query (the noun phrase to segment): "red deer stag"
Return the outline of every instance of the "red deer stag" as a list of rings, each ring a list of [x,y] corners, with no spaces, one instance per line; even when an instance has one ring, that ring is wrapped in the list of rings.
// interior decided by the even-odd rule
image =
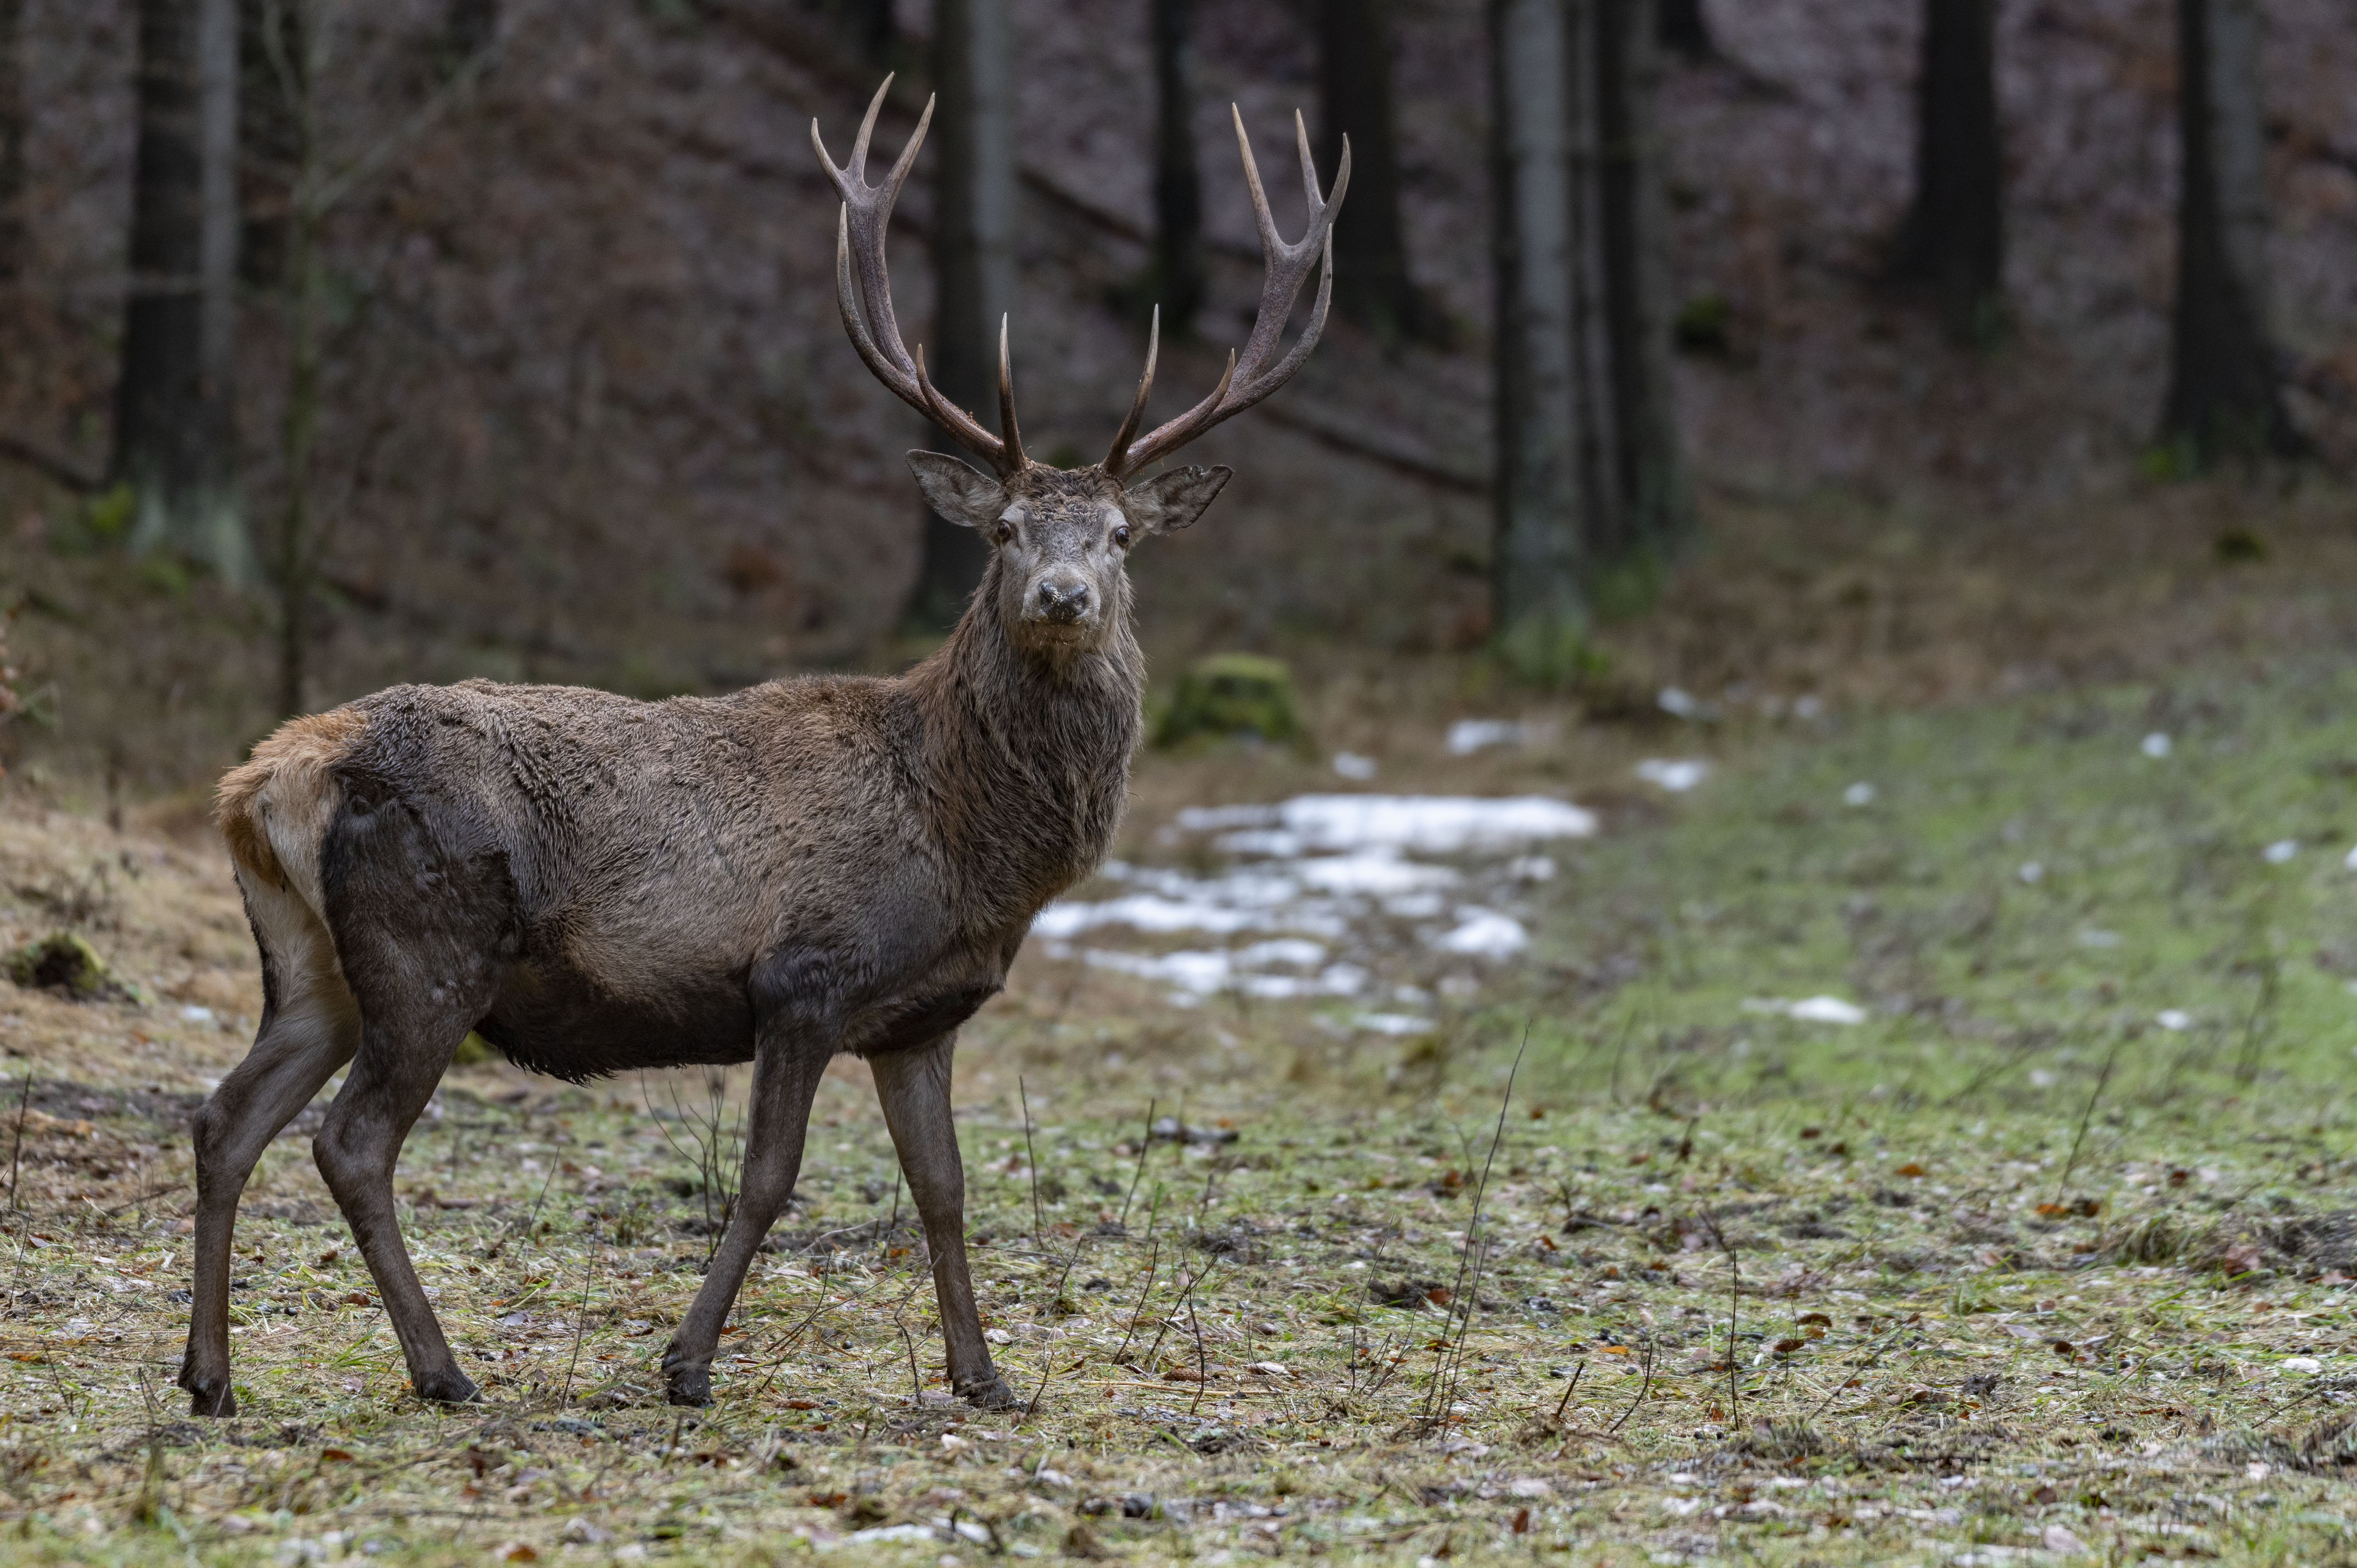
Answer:
[[[841,193],[836,278],[843,320],[861,358],[882,382],[990,466],[991,475],[930,451],[908,454],[919,487],[942,517],[982,531],[994,548],[980,586],[942,649],[902,677],[781,680],[727,696],[640,703],[593,690],[498,685],[401,686],[282,727],[221,782],[218,810],[263,961],[266,999],[255,1045],[194,1117],[198,1187],[191,1329],[179,1380],[198,1414],[234,1413],[227,1332],[232,1230],[240,1193],[264,1148],[340,1068],[350,1068],[313,1142],[317,1165],[359,1242],[421,1398],[459,1402],[478,1391],[453,1357],[399,1231],[391,1179],[405,1136],[470,1029],[521,1065],[575,1082],[630,1069],[754,1063],[740,1197],[706,1274],[662,1360],[671,1402],[706,1404],[716,1338],[756,1251],[793,1193],[815,1086],[836,1052],[866,1058],[926,1234],[953,1390],[985,1408],[1013,1402],[982,1336],[965,1259],[963,1171],[949,1099],[955,1031],[1001,984],[1038,910],[1098,865],[1117,828],[1140,726],[1144,660],[1130,630],[1126,553],[1142,538],[1193,523],[1230,478],[1226,467],[1140,471],[1283,385],[1318,339],[1331,289],[1330,228],[1348,183],[1348,148],[1325,200],[1296,116],[1310,221],[1298,244],[1279,240],[1239,115],[1235,126],[1268,269],[1254,330],[1208,398],[1141,436],[1158,343],[1158,318],[1132,408],[1103,463],[1064,471],[1028,459],[1019,438],[1001,323],[998,435],[943,399],[900,338],[886,267],[886,225],[930,122],[931,105],[881,186],[864,178],[881,89],[842,168],[812,139]],[[1299,288],[1322,259],[1323,277],[1304,334],[1281,359],[1275,350]]]

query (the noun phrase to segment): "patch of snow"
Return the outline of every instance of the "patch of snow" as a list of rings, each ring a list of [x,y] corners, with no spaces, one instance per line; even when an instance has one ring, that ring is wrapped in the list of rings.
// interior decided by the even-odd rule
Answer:
[[[1529,933],[1520,921],[1491,910],[1468,906],[1458,910],[1458,925],[1435,940],[1433,945],[1444,950],[1497,960],[1511,956],[1528,944]]]
[[[2172,738],[2165,732],[2153,732],[2146,736],[2140,744],[2142,754],[2148,758],[2158,759],[2168,757],[2172,752]]]
[[[1291,869],[1305,886],[1326,892],[1382,897],[1401,895],[1425,889],[1450,886],[1460,880],[1458,874],[1449,868],[1406,862],[1383,851],[1300,860]]]
[[[2171,1008],[2163,1010],[2156,1015],[2155,1021],[2161,1027],[2175,1032],[2182,1032],[2190,1029],[2193,1021],[2190,1014],[2182,1010]]]
[[[1866,1022],[1868,1016],[1867,1010],[1843,999],[1826,993],[1798,1000],[1766,998],[1745,999],[1739,1005],[1743,1011],[1788,1016],[1799,1021],[1853,1026]]]
[[[2018,868],[2017,875],[2021,882],[2033,886],[2042,880],[2045,871],[2042,863],[2033,860],[2022,863]]]
[[[1534,882],[1551,880],[1556,873],[1557,867],[1553,858],[1544,855],[1516,857],[1505,866],[1506,875],[1517,881]]]
[[[179,1016],[183,1022],[197,1024],[210,1024],[215,1021],[215,1015],[210,1008],[199,1005],[185,1005],[179,1009]]]
[[[2317,1358],[2302,1356],[2288,1357],[2278,1364],[2278,1369],[2283,1373],[2313,1375],[2323,1371],[2323,1363]]]
[[[2357,847],[2352,847],[2344,858],[2343,865],[2345,868],[2353,871],[2357,871]]]
[[[1508,721],[1474,719],[1464,719],[1452,723],[1446,733],[1445,746],[1451,756],[1468,756],[1494,746],[1520,744],[1523,738],[1523,725]]]
[[[1249,828],[1277,831],[1251,835],[1234,832],[1217,844],[1230,853],[1269,854],[1282,859],[1313,851],[1333,853],[1376,849],[1441,854],[1501,850],[1547,839],[1592,836],[1598,825],[1593,813],[1563,800],[1536,796],[1498,798],[1345,794],[1298,796],[1275,807],[1186,809],[1176,819],[1181,831],[1195,832]]]
[[[1842,798],[1845,804],[1853,807],[1862,807],[1871,804],[1877,797],[1876,786],[1870,782],[1861,780],[1851,784],[1844,789]]]
[[[2298,854],[2300,845],[2296,839],[2285,839],[2270,843],[2264,852],[2264,858],[2270,864],[2279,865],[2287,863]]]
[[[1413,1036],[1430,1032],[1437,1026],[1433,1020],[1410,1015],[1391,1013],[1364,1013],[1352,1015],[1349,1021],[1354,1028],[1391,1036]]]
[[[1706,779],[1710,770],[1710,763],[1699,758],[1675,759],[1647,758],[1639,762],[1634,768],[1635,777],[1674,793],[1691,790]]]
[[[1374,758],[1347,751],[1336,753],[1331,761],[1332,769],[1340,776],[1356,781],[1369,780],[1376,776],[1378,766]]]
[[[2083,946],[2098,949],[2115,949],[2122,946],[2124,939],[2119,933],[2106,929],[2090,927],[2081,929],[2077,936],[2078,942]]]
[[[1663,711],[1680,718],[1693,719],[1704,715],[1706,706],[1692,694],[1676,686],[1670,686],[1663,689],[1657,695],[1657,705]]]

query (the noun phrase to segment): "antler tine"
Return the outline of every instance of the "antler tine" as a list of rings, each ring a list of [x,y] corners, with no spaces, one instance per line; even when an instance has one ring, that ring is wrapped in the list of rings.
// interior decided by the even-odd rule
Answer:
[[[846,166],[847,169],[853,177],[864,182],[866,166],[873,132],[893,80],[896,73],[888,73],[866,109]]]
[[[1349,182],[1350,152],[1346,137],[1331,197],[1321,197],[1302,118],[1296,113],[1297,138],[1303,164],[1309,220],[1302,239],[1289,245],[1279,236],[1240,113],[1232,103],[1232,115],[1267,269],[1254,325],[1241,353],[1232,353],[1227,370],[1215,391],[1193,407],[1132,443],[1128,424],[1105,467],[1115,474],[1131,471],[1168,454],[1274,392],[1298,370],[1322,332],[1332,289],[1331,231]],[[1322,280],[1308,328],[1293,349],[1272,366],[1269,362],[1281,338],[1296,297],[1313,265],[1321,267]],[[1136,410],[1143,410],[1142,388]]]
[[[869,104],[847,163],[838,167],[826,152],[816,119],[812,125],[812,144],[844,200],[839,217],[837,269],[838,302],[848,335],[865,364],[891,392],[938,424],[947,435],[1005,476],[1026,464],[1015,433],[1008,379],[1004,367],[1005,330],[1002,323],[1002,414],[1008,439],[992,436],[976,420],[943,399],[926,376],[920,353],[912,359],[901,336],[892,305],[886,253],[886,239],[891,209],[922,145],[935,104],[930,98],[905,148],[879,185],[866,183],[864,171],[873,132],[892,80],[888,75]],[[853,277],[856,260],[858,288],[855,296]]]
[[[1008,316],[1003,312],[998,348],[998,395],[1005,461],[1015,468],[1028,467],[1029,461],[1022,448],[1012,385],[1008,342]]]
[[[1142,424],[1155,376],[1158,355],[1159,304],[1153,308],[1147,353],[1144,371],[1132,403],[1103,464],[1107,473],[1117,478],[1126,470],[1127,448]]]

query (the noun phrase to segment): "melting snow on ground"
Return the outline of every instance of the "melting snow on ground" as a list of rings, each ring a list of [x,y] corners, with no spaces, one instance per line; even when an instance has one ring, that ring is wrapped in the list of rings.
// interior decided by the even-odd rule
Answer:
[[[1396,972],[1455,961],[1492,963],[1511,958],[1529,943],[1529,929],[1509,908],[1520,891],[1555,874],[1553,859],[1529,851],[1549,841],[1590,836],[1598,825],[1592,812],[1546,797],[1485,798],[1337,794],[1303,796],[1275,805],[1187,809],[1157,836],[1161,843],[1231,858],[1227,867],[1202,872],[1110,862],[1101,875],[1125,889],[1110,898],[1059,901],[1042,911],[1032,928],[1051,954],[1169,984],[1173,1000],[1188,1004],[1222,993],[1265,998],[1331,997],[1422,1002],[1427,994]],[[1080,937],[1115,930],[1144,936],[1229,939],[1162,952],[1075,943]],[[1429,1026],[1406,1014],[1358,1014],[1356,1027],[1396,1033]]]
[[[1865,1009],[1842,998],[1830,995],[1818,995],[1798,1000],[1752,998],[1743,1001],[1740,1005],[1743,1011],[1784,1015],[1799,1021],[1853,1026],[1864,1023],[1868,1015]]]

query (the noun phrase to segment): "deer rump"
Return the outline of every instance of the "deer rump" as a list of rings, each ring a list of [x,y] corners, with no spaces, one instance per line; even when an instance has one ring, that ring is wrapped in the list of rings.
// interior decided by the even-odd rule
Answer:
[[[264,964],[267,1004],[275,1012],[307,1001],[287,993],[339,979],[361,1012],[439,1016],[477,1030],[521,1067],[575,1082],[625,1070],[752,1060],[758,1025],[804,1048],[873,1054],[920,1045],[954,1029],[996,993],[1028,924],[1028,912],[986,910],[977,934],[920,807],[926,788],[883,737],[912,734],[917,716],[881,682],[841,678],[773,684],[723,697],[649,703],[579,688],[397,687],[295,727],[223,784],[222,814]]]

